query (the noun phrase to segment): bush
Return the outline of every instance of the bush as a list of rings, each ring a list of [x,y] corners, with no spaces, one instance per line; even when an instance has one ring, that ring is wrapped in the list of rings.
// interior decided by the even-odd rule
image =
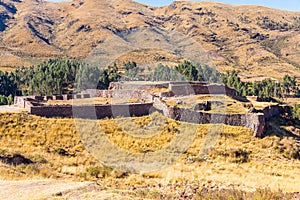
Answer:
[[[293,117],[297,119],[300,119],[300,104],[296,104],[298,105],[294,105],[293,110]]]
[[[250,199],[254,199],[259,200],[257,199],[268,200],[270,199],[275,200],[284,200],[291,199],[290,195],[285,194],[281,191],[274,192],[267,188],[259,189],[253,192],[246,192],[241,190],[235,189],[229,189],[213,190],[205,188],[204,188],[199,192],[197,194],[196,199],[200,199],[213,200],[217,199],[218,200],[229,200],[227,199],[234,200]]]
[[[86,169],[87,172],[90,176],[98,178],[100,173],[100,168],[96,166],[97,167],[90,167]]]
[[[14,99],[12,95],[10,94],[7,98],[8,103],[9,105],[13,105],[14,103]]]
[[[68,154],[68,153],[65,149],[61,148],[58,148],[54,150],[57,154],[64,156],[67,156]]]
[[[2,95],[0,95],[0,105],[7,105],[8,103],[7,97],[6,97]]]
[[[239,149],[230,149],[223,151],[219,151],[214,149],[210,151],[210,157],[211,155],[214,159],[215,158],[219,156],[225,157],[229,162],[234,163],[245,163],[250,161],[250,157],[251,151],[248,151],[244,150],[237,148]]]
[[[0,105],[13,105],[14,103],[14,99],[12,95],[10,95],[7,97],[3,95],[0,95]]]
[[[111,168],[103,166],[103,167],[94,166],[92,167],[86,168],[86,170],[87,174],[91,176],[92,177],[99,178],[103,178],[107,177],[111,174],[112,170]]]

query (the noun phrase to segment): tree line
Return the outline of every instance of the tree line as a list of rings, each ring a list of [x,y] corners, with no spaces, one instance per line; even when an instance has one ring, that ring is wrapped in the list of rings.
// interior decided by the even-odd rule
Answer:
[[[288,97],[292,97],[299,96],[300,94],[299,87],[297,84],[296,77],[294,76],[285,75],[281,81],[276,81],[269,78],[265,79],[261,81],[247,82],[242,82],[238,74],[235,70],[231,72],[227,72],[227,73],[222,75],[222,82],[228,86],[231,87],[235,88],[237,91],[238,95],[245,96],[257,96],[262,99],[268,101],[272,100],[273,97],[281,98]]]
[[[13,104],[13,97],[15,94],[16,89],[17,87],[16,82],[16,78],[14,73],[2,72],[0,69],[0,105]]]
[[[15,72],[0,72],[0,104],[12,104],[14,95],[42,95],[65,94],[76,92],[90,88],[105,89],[109,88],[109,83],[124,80],[168,81],[204,81],[210,83],[223,83],[228,86],[235,88],[238,94],[243,96],[254,95],[269,101],[273,97],[283,98],[281,97],[299,96],[299,90],[295,77],[287,75],[280,81],[268,79],[261,81],[256,81],[252,83],[248,82],[242,82],[237,71],[227,72],[223,74],[207,65],[201,64],[194,64],[188,61],[182,63],[172,67],[166,65],[158,64],[154,69],[148,68],[150,70],[147,75],[144,68],[140,68],[135,62],[126,62],[120,67],[115,64],[104,69],[75,60],[51,59],[36,66],[18,68]],[[124,68],[125,72],[121,73],[119,68]]]
[[[209,65],[194,64],[188,61],[185,61],[181,64],[179,64],[174,67],[166,66],[168,65],[159,64],[152,70],[148,76],[143,76],[144,72],[144,68],[139,68],[137,64],[133,62],[124,63],[125,77],[129,79],[126,80],[131,80],[154,81],[202,81],[216,83],[221,83],[221,73],[217,70],[208,66]]]
[[[115,65],[104,70],[101,70],[97,67],[75,60],[54,59],[50,59],[36,66],[25,67],[21,67],[10,73],[0,71],[0,105],[11,104],[13,103],[13,97],[16,95],[53,95],[68,94],[90,88],[94,88],[103,89],[108,88],[110,82],[119,80],[118,67]]]

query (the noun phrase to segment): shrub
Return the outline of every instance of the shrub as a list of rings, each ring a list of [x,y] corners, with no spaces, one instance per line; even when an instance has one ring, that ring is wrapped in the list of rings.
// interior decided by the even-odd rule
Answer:
[[[7,97],[6,97],[2,95],[0,95],[0,105],[7,105],[8,103]]]
[[[9,105],[13,105],[14,103],[14,99],[12,95],[10,94],[7,98],[8,103]]]
[[[215,150],[211,150],[210,155],[215,158],[219,156],[225,157],[229,162],[236,163],[244,163],[249,162],[250,158],[249,157],[251,153],[251,151],[248,151],[250,152],[240,149],[229,149],[225,151],[220,151],[213,149]]]
[[[293,110],[293,117],[299,119],[300,119],[300,104],[296,104],[298,105],[294,105]]]
[[[60,155],[65,156],[69,155],[68,154],[66,150],[62,148],[58,148],[54,150],[54,151]]]
[[[97,165],[96,167],[90,167],[86,169],[87,172],[90,176],[98,178],[100,173],[100,169]]]

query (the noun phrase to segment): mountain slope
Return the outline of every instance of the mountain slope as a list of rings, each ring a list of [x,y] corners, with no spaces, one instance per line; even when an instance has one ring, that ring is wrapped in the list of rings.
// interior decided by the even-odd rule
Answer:
[[[107,0],[103,1],[91,0],[75,0],[71,2],[53,3],[35,0],[23,1],[11,1],[7,0],[0,4],[0,41],[0,65],[5,66],[12,66],[29,65],[51,57],[77,58],[104,65],[116,60],[120,63],[125,60],[135,60],[144,65],[153,65],[157,63],[163,63],[173,65],[185,59],[208,63],[215,66],[222,71],[236,69],[241,71],[241,76],[246,80],[255,80],[270,77],[278,79],[288,73],[300,77],[300,56],[300,33],[300,13],[279,10],[258,6],[233,6],[224,4],[207,2],[175,2],[167,6],[157,8],[141,4],[128,0]],[[158,51],[161,56],[157,55]]]

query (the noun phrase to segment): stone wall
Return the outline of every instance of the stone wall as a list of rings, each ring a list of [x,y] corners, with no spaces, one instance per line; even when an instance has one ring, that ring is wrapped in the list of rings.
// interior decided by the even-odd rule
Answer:
[[[89,94],[90,96],[90,97],[94,98],[98,97],[105,98],[111,98],[112,96],[113,90],[104,90],[92,89],[88,89],[81,92],[84,94]]]
[[[198,83],[200,84],[175,84],[177,85],[170,84],[169,88],[172,94],[178,96],[196,95],[201,94],[225,94],[225,95],[233,97],[236,96],[236,90],[233,89],[226,86],[222,84],[213,84],[205,85],[202,83]],[[167,96],[171,96],[173,95],[167,94],[161,94]]]
[[[174,85],[187,85],[185,84],[194,85],[207,85],[207,82],[197,81],[170,81],[169,84]]]
[[[34,99],[34,96],[25,96],[27,97],[21,96],[15,96],[14,99],[14,105],[15,105],[20,108],[26,108],[26,100],[29,99]]]
[[[114,90],[87,90],[80,94],[72,95],[40,96],[15,97],[15,105],[20,107],[29,109],[30,113],[36,115],[46,117],[73,117],[99,119],[108,117],[127,116],[142,116],[147,115],[154,111],[159,110],[167,117],[173,119],[191,123],[202,124],[225,124],[235,126],[242,126],[247,127],[253,130],[256,137],[262,137],[265,129],[265,121],[270,118],[279,115],[283,113],[287,113],[291,114],[291,108],[287,106],[270,106],[265,108],[262,113],[236,114],[216,114],[175,107],[170,107],[160,98],[148,93],[145,89],[152,88],[169,88],[172,92],[161,93],[161,96],[166,95],[166,96],[200,94],[225,94],[232,97],[236,97],[236,91],[233,89],[220,84],[213,84],[207,85],[201,82],[169,82],[171,83],[153,84],[132,84],[112,83],[111,87]],[[90,97],[114,98],[131,99],[137,99],[146,102],[150,101],[154,103],[138,103],[107,105],[94,105],[82,106],[60,105],[47,106],[39,103],[39,102],[51,99],[58,100],[89,98]]]
[[[169,115],[168,117],[181,121],[192,123],[203,124],[224,124],[234,126],[241,126],[249,128],[253,130],[255,138],[256,137],[262,137],[264,132],[265,126],[265,118],[263,113],[243,114],[221,114],[201,112],[193,111],[189,109],[180,108],[176,107],[172,107],[174,108],[169,108],[169,112],[168,110]]]
[[[123,89],[125,90],[113,90],[112,94],[112,98],[131,99],[137,99],[143,101],[151,101],[153,100],[152,95],[147,92],[143,90],[129,90]]]
[[[144,90],[132,89],[125,89],[119,90],[121,89],[107,90],[100,90],[92,89],[90,90],[86,90],[82,93],[87,94],[88,94],[92,97],[108,98],[112,98],[131,99],[137,99],[143,101],[151,101],[153,100],[152,95]]]
[[[166,117],[177,120],[191,123],[202,124],[224,124],[234,126],[243,126],[252,129],[255,137],[262,137],[264,132],[265,126],[265,117],[263,113],[241,114],[217,114],[202,112],[195,111],[188,109],[181,108],[175,107],[168,107],[163,100],[158,98],[154,98],[154,106],[159,110],[161,110]]]
[[[73,95],[69,94],[67,95],[62,95],[44,96],[15,96],[14,99],[14,103],[17,107],[30,109],[29,108],[30,106],[31,105],[26,102],[30,102],[36,104],[37,104],[40,102],[51,100],[64,100],[77,99],[86,98],[90,98],[90,94],[77,94]]]
[[[23,98],[16,96],[14,98],[14,105],[20,108],[24,108],[25,106],[24,98]]]
[[[131,82],[133,83],[128,82],[124,83],[125,82],[114,82],[110,83],[109,89],[122,90],[135,90],[137,89],[142,90],[146,90],[152,88],[168,88],[169,86],[169,82],[161,83],[153,83],[135,82]]]
[[[120,116],[126,116],[124,117],[133,116],[141,116],[148,115],[152,112],[156,111],[152,103],[146,103],[142,104],[139,103],[135,104],[127,104],[105,105],[96,105],[78,106],[64,105],[42,106],[34,106],[30,107],[29,112],[34,115],[51,118],[52,117],[57,117],[68,118],[75,117],[79,118],[96,119],[102,119],[108,117],[108,118]]]
[[[30,107],[29,112],[31,114],[43,117],[60,117],[64,118],[67,117],[71,117],[73,114],[72,110],[72,106],[70,105],[52,105],[54,106],[49,105],[47,106],[36,106]]]
[[[31,99],[25,99],[24,104],[24,108],[27,109],[31,109],[29,108],[33,107],[33,105],[31,101],[29,100]]]
[[[276,106],[269,106],[263,109],[263,112],[266,119],[269,119],[275,116],[276,116],[280,115],[283,111],[282,107],[278,105],[274,105]]]
[[[147,91],[147,89],[152,88],[168,88],[171,92],[164,92],[160,93],[160,97],[184,96],[188,95],[201,94],[225,94],[232,97],[236,97],[236,90],[228,87],[222,84],[207,84],[204,82],[170,82],[154,84],[130,83],[115,82],[110,84],[110,90],[101,90],[91,89],[83,91],[83,93],[92,95],[90,97],[114,98],[141,99],[152,100],[151,95]]]

